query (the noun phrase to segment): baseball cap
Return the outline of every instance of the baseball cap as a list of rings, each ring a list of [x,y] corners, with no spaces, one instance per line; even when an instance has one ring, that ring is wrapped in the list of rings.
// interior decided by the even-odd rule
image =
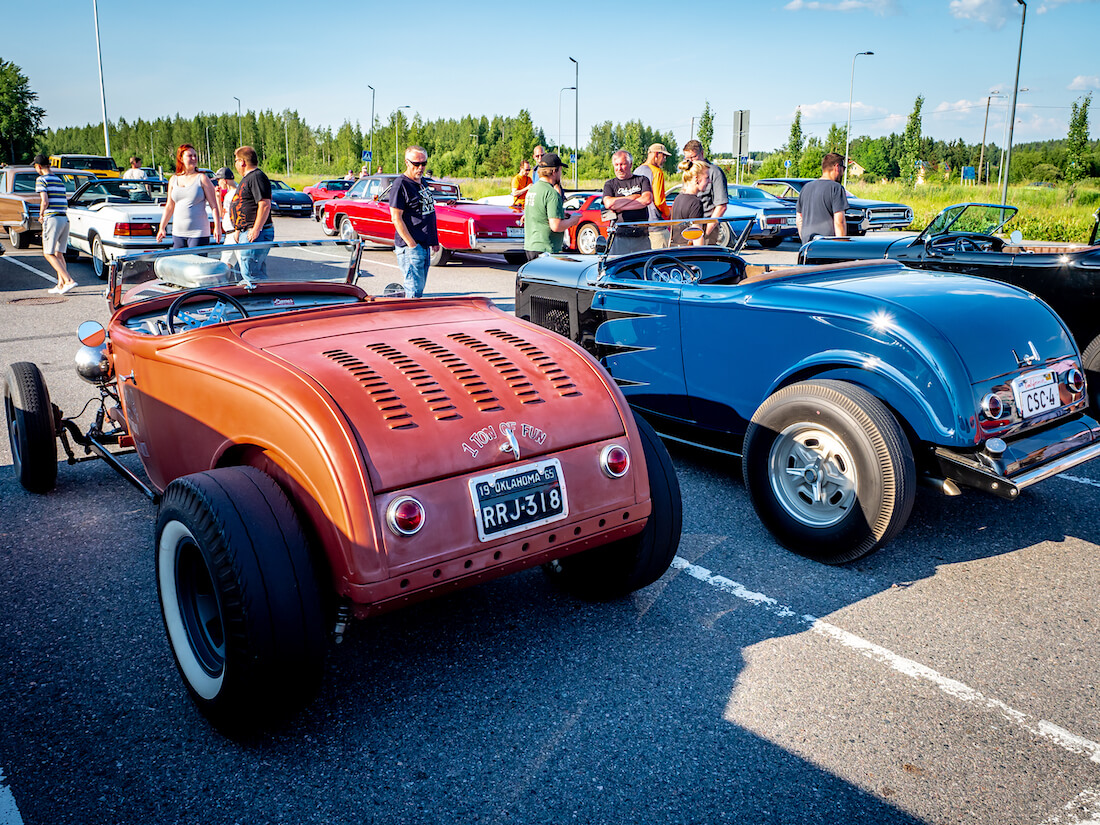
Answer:
[[[650,154],[658,152],[671,157],[671,153],[668,151],[663,143],[655,143],[649,146],[648,153]]]
[[[227,167],[223,166],[216,171],[213,176],[213,180],[227,180],[231,181],[235,179],[234,173]]]
[[[40,153],[35,156],[32,161],[32,165],[49,166],[49,157],[45,154]]]
[[[557,153],[545,153],[542,157],[538,165],[538,168],[549,168],[562,167],[563,165],[562,161]]]

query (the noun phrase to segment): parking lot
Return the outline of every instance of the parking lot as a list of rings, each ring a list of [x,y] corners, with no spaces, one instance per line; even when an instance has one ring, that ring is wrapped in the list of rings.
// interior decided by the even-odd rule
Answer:
[[[164,636],[153,573],[154,506],[101,461],[60,467],[57,490],[45,496],[28,495],[13,478],[7,439],[0,446],[0,825],[82,823],[856,823],[1027,823],[1065,825],[1100,822],[1099,640],[1100,462],[1030,488],[1015,503],[971,494],[951,499],[921,488],[906,531],[879,553],[845,567],[822,567],[780,548],[755,517],[735,459],[669,444],[685,500],[683,537],[674,566],[659,582],[620,601],[589,604],[557,591],[534,569],[354,625],[344,643],[329,650],[323,690],[305,711],[281,729],[250,739],[228,739],[211,728],[189,703]],[[73,370],[77,324],[89,318],[107,322],[107,306],[86,258],[70,268],[80,287],[62,298],[45,293],[54,280],[37,247],[15,253],[7,244],[0,262],[0,362],[34,361],[42,368],[54,403],[74,415],[95,392]],[[516,268],[488,255],[459,257],[429,274],[427,295],[483,293],[512,311]],[[392,251],[372,249],[363,256],[369,293],[400,279]],[[321,237],[312,220],[279,218],[276,238]],[[794,246],[749,254],[763,261],[793,262]]]

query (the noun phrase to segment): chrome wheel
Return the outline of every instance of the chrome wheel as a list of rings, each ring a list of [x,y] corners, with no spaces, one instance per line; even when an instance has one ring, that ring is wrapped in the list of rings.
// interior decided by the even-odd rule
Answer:
[[[576,242],[577,250],[580,254],[589,255],[595,254],[597,241],[600,236],[599,230],[594,224],[586,223],[577,231]]]
[[[838,523],[848,515],[857,502],[858,477],[855,462],[846,444],[830,430],[818,426],[799,422],[789,426],[781,432],[773,444],[769,456],[769,472],[771,487],[779,503],[790,516],[810,527],[828,527]]]
[[[350,218],[345,217],[341,219],[339,229],[339,237],[344,240],[349,241],[355,241],[359,240],[358,234],[354,228],[350,219]]]
[[[99,280],[104,280],[107,275],[107,266],[104,254],[102,243],[98,236],[93,239],[91,246],[91,260],[94,273]]]

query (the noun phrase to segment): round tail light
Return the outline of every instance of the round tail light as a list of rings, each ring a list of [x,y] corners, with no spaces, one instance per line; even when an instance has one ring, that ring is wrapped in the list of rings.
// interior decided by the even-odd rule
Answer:
[[[1071,391],[1076,394],[1083,391],[1085,384],[1085,380],[1084,375],[1080,369],[1076,368],[1072,368],[1067,372],[1066,379],[1066,384]]]
[[[981,406],[982,411],[985,416],[990,419],[995,420],[1000,418],[1004,411],[1004,406],[999,396],[994,393],[989,393],[982,399]]]
[[[606,475],[612,478],[619,478],[626,474],[629,469],[630,463],[629,455],[626,449],[619,445],[608,445],[601,453],[600,462],[601,468]]]
[[[425,512],[422,504],[414,498],[406,496],[393,500],[387,509],[386,514],[387,524],[395,534],[403,536],[413,535],[421,529],[425,521]]]

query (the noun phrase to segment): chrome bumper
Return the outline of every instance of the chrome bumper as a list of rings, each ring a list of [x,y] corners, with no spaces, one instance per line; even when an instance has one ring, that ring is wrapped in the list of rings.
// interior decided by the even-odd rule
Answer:
[[[476,238],[476,245],[472,247],[472,251],[487,253],[502,254],[506,252],[523,251],[524,245],[524,240],[522,236],[517,238]]]

